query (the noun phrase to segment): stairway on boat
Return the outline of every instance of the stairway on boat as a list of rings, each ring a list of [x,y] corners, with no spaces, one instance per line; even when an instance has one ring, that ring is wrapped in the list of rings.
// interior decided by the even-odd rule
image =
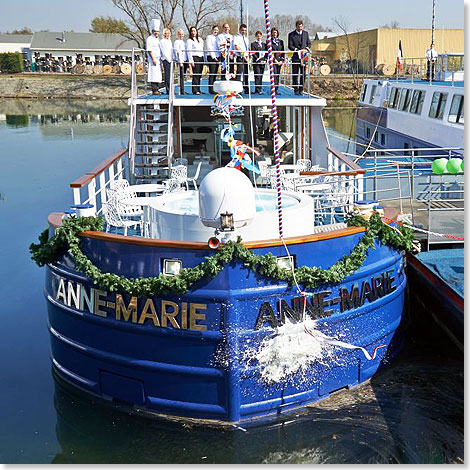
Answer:
[[[138,104],[136,107],[136,115],[134,135],[135,146],[134,161],[134,177],[136,182],[143,183],[150,182],[152,183],[159,182],[167,177],[169,160],[168,141],[168,126],[169,113],[167,104]]]

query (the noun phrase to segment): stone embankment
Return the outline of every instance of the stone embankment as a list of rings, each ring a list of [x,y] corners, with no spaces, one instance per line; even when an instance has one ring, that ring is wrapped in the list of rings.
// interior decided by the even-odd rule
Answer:
[[[0,75],[0,98],[18,98],[46,100],[50,99],[83,100],[105,99],[110,100],[126,100],[130,95],[130,76],[82,76],[58,74],[43,75],[35,74],[19,74],[17,75]],[[328,100],[357,100],[362,82],[362,77],[340,76],[316,76],[311,79],[311,92]]]

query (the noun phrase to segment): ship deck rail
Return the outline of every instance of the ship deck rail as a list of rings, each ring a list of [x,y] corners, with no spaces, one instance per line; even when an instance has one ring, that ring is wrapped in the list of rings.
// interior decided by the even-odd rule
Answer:
[[[447,53],[443,54],[439,54],[434,64],[434,70],[432,74],[428,69],[429,63],[427,57],[403,58],[401,67],[396,67],[394,78],[397,80],[402,79],[409,79],[412,83],[416,80],[428,80],[430,84],[444,84],[452,86],[462,86],[464,74],[464,53]]]
[[[370,149],[359,156],[348,153],[345,155],[357,162],[360,166],[371,170],[377,178],[387,172],[392,168],[399,169],[406,175],[407,183],[410,193],[405,195],[410,202],[410,213],[412,224],[423,231],[417,234],[429,247],[434,244],[464,243],[464,200],[465,194],[464,187],[465,183],[464,172],[437,174],[433,173],[432,166],[434,160],[442,158],[460,158],[463,154],[463,148],[455,147],[445,148],[427,147],[414,149]],[[370,189],[373,199],[380,198],[380,192],[373,185]]]

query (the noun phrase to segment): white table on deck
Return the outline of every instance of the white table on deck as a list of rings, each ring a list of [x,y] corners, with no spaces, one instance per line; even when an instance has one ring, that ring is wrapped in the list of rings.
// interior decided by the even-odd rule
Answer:
[[[131,192],[142,193],[161,193],[165,190],[166,186],[163,184],[151,183],[149,184],[141,184],[131,185],[126,188],[123,189],[123,193],[125,191]]]

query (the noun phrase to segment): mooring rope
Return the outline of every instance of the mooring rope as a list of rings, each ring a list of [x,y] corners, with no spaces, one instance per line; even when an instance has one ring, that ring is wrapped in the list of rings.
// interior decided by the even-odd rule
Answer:
[[[276,102],[276,94],[274,76],[274,62],[272,46],[272,41],[269,8],[269,4],[268,0],[264,0],[265,21],[266,25],[269,68],[271,88],[272,111],[273,123],[273,132],[274,152],[276,171],[276,183],[277,197],[278,213],[279,237],[283,240],[283,221],[282,212],[281,189],[280,166],[279,139],[278,118]]]

